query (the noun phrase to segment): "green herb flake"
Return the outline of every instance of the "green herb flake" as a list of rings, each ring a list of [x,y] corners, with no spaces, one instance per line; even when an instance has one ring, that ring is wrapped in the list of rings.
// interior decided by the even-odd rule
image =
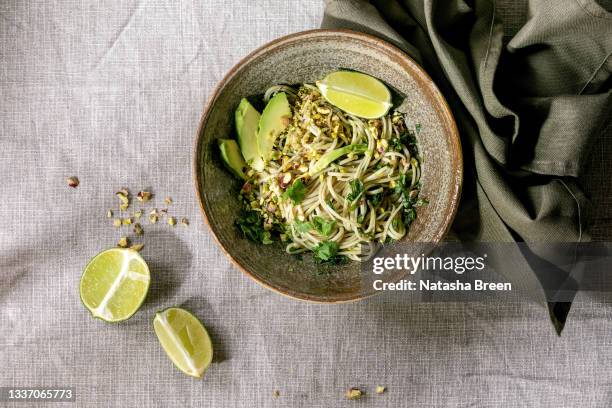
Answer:
[[[294,223],[296,230],[301,233],[305,233],[308,232],[313,229],[313,224],[309,222],[305,222],[298,220],[297,219]]]
[[[304,200],[306,193],[306,188],[304,184],[301,179],[297,179],[283,194],[282,197],[286,199],[291,199],[294,204],[299,204]]]
[[[268,244],[273,243],[270,231],[266,231],[263,226],[263,220],[258,212],[255,211],[243,210],[238,218],[235,222],[236,226],[240,229],[245,238],[257,243]]]
[[[333,261],[336,257],[339,247],[338,243],[333,241],[322,241],[318,246],[314,248],[313,252],[314,252],[315,259],[322,262]]]
[[[357,200],[362,194],[364,190],[364,186],[362,181],[358,179],[357,179],[350,181],[349,186],[350,184],[351,191],[346,198],[348,202],[352,202]]]
[[[329,236],[333,230],[336,224],[336,220],[330,220],[319,216],[314,216],[313,223],[315,230],[325,237]]]

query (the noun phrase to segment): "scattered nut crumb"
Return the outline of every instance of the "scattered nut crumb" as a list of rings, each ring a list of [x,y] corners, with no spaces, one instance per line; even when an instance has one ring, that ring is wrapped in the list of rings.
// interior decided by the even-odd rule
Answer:
[[[117,218],[113,220],[113,226],[117,228],[119,228],[122,224],[122,220]]]
[[[173,202],[172,198],[170,197],[166,197],[164,200],[164,201],[167,205],[171,205]]]
[[[129,205],[129,191],[125,188],[124,188],[116,192],[116,196],[121,200],[120,209],[120,210],[124,211],[128,209]]]
[[[379,386],[381,385],[377,386],[375,391],[376,391],[377,394],[381,394],[385,392],[386,391],[386,387],[384,386]]]
[[[74,176],[67,178],[67,183],[69,187],[76,188],[79,184],[80,183],[78,178]]]
[[[140,223],[135,223],[133,228],[135,235],[143,235],[144,231]]]
[[[150,200],[153,194],[147,191],[139,191],[137,195],[137,199],[142,202],[146,202]]]
[[[106,214],[107,218],[112,218],[113,216],[113,212],[112,210],[108,210]]]
[[[174,217],[169,217],[168,220],[168,224],[172,226],[176,225],[176,218]]]
[[[167,215],[168,211],[168,209],[161,209],[160,212],[161,216],[163,216]]]
[[[130,245],[130,249],[137,251],[141,251],[144,247],[144,244],[140,243],[138,244],[133,244],[131,247]]]
[[[132,219],[131,217],[127,217],[122,220],[122,224],[125,225],[131,225],[132,223]]]
[[[189,220],[187,218],[183,217],[181,220],[181,224],[185,226],[189,226]]]
[[[134,213],[134,216],[136,219],[140,219],[142,217],[143,213],[143,211],[141,210],[139,210]]]
[[[158,216],[153,214],[149,216],[149,220],[151,224],[155,224],[158,220]]]
[[[129,242],[128,238],[124,236],[125,237],[121,237],[117,245],[122,248],[126,248],[129,246]]]
[[[345,393],[347,399],[352,400],[356,400],[361,398],[363,394],[363,392],[358,388],[354,387],[347,390],[346,395]]]
[[[280,392],[278,390],[274,390],[273,392],[273,396],[276,398],[278,398],[280,396]]]

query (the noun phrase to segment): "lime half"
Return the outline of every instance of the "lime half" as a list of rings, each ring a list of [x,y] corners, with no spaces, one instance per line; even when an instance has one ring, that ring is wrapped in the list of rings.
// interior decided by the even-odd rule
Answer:
[[[392,105],[391,100],[391,94],[388,88],[379,80],[369,75],[357,72],[347,71],[337,71],[327,75],[322,81],[317,82],[317,86],[324,97],[328,102],[350,114],[360,117],[370,119],[378,118],[386,114]]]
[[[204,372],[208,367],[212,361],[213,351],[211,340],[206,330],[200,321],[192,314],[184,309],[172,307],[159,312],[156,315],[153,322],[155,332],[164,350],[175,365],[184,373],[194,377],[201,378]]]
[[[110,322],[116,322],[128,319],[138,311],[146,296],[150,282],[150,273],[147,265],[137,251],[129,249],[113,248],[99,253],[89,262],[84,271],[80,283],[80,296],[83,303],[94,317]]]

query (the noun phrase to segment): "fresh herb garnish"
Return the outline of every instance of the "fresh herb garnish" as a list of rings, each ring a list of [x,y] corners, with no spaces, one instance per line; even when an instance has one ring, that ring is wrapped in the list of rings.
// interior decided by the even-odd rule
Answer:
[[[294,223],[296,230],[301,233],[305,233],[313,229],[313,227],[312,223],[298,220],[295,220]]]
[[[363,181],[362,183],[360,179],[357,179],[350,181],[349,186],[350,184],[351,191],[347,196],[347,201],[350,202],[356,201],[362,194],[364,189]]]
[[[369,196],[368,200],[370,204],[374,207],[378,206],[381,203],[384,196],[384,194],[382,193],[379,193]]]
[[[242,210],[240,216],[236,219],[235,223],[245,237],[256,243],[269,244],[273,242],[271,238],[271,233],[263,228],[263,220],[257,211]]]
[[[336,257],[339,247],[338,243],[333,241],[323,241],[313,250],[314,254],[315,260],[322,262],[334,261]]]
[[[336,224],[336,220],[330,220],[316,215],[313,219],[313,225],[317,232],[326,237],[330,235],[332,231]]]
[[[283,194],[282,197],[286,199],[288,198],[292,200],[294,204],[298,204],[303,201],[306,193],[306,188],[304,184],[301,179],[297,179]]]

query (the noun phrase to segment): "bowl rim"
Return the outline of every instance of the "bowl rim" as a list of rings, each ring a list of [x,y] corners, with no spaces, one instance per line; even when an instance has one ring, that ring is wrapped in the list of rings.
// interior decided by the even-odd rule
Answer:
[[[244,274],[262,286],[288,298],[316,304],[337,304],[354,302],[371,297],[382,291],[375,291],[364,294],[358,293],[331,299],[325,299],[284,288],[278,287],[263,280],[252,273],[236,259],[232,255],[220,240],[211,225],[208,216],[208,210],[204,204],[204,197],[201,188],[201,175],[199,171],[199,162],[203,146],[201,134],[210,114],[211,109],[222,90],[226,85],[244,65],[270,49],[284,43],[290,43],[303,37],[313,35],[331,35],[360,40],[369,43],[383,51],[401,65],[409,67],[408,71],[417,74],[419,82],[425,85],[423,90],[429,92],[431,97],[438,105],[445,116],[450,129],[450,141],[454,148],[454,161],[453,175],[454,181],[452,195],[443,221],[445,226],[438,231],[431,243],[437,244],[445,237],[450,229],[457,212],[462,192],[463,176],[463,158],[461,142],[458,129],[451,110],[445,98],[427,72],[405,52],[396,46],[385,40],[370,34],[347,29],[312,29],[294,33],[277,38],[257,48],[235,63],[217,84],[208,98],[203,110],[197,129],[194,143],[192,163],[193,179],[199,206],[207,226],[217,244],[234,265]],[[399,276],[398,281],[403,277]]]

